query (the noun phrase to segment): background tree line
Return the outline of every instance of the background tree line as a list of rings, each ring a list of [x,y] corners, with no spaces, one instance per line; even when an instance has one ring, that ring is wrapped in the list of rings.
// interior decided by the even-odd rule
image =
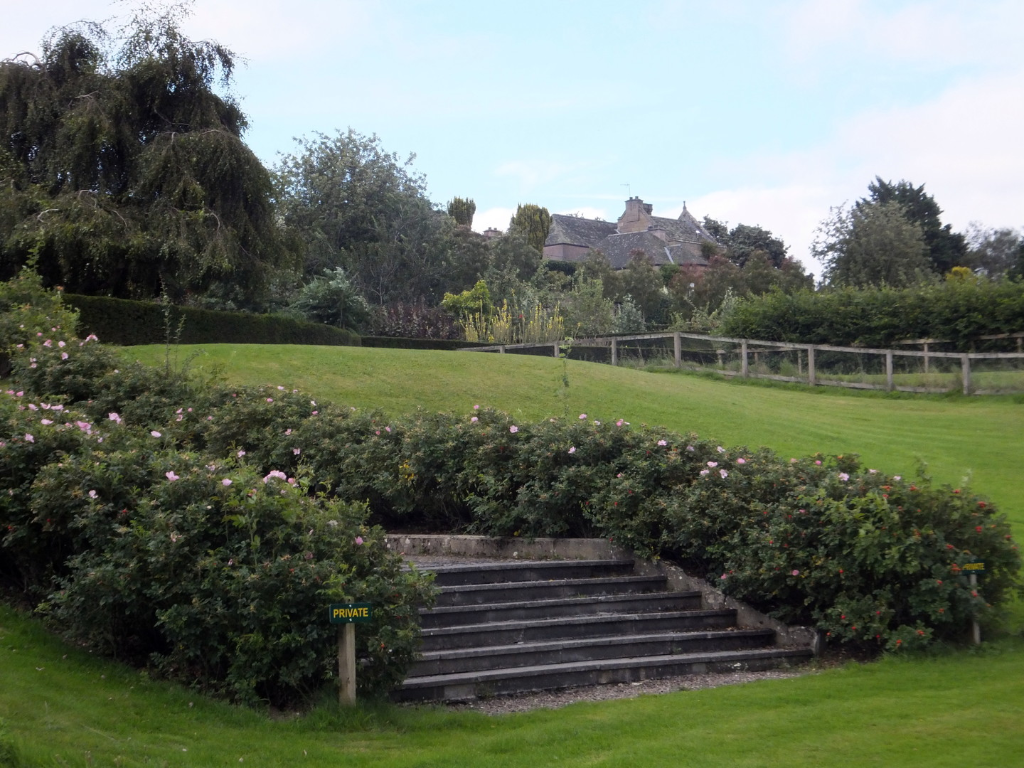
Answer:
[[[244,143],[247,119],[229,92],[236,56],[223,45],[187,39],[180,26],[189,6],[137,13],[120,33],[87,21],[55,30],[43,41],[38,58],[25,53],[0,65],[0,277],[12,277],[23,264],[33,263],[46,284],[80,294],[169,301],[206,308],[286,313],[345,328],[380,334],[452,338],[462,334],[467,313],[445,310],[445,296],[459,297],[484,281],[492,314],[502,309],[512,318],[559,315],[568,333],[593,334],[661,327],[714,331],[740,301],[777,292],[812,290],[814,284],[780,238],[759,226],[703,220],[718,243],[704,245],[708,267],[653,266],[648,253],[634,252],[627,269],[615,271],[599,252],[574,264],[552,263],[541,256],[552,216],[538,204],[519,205],[506,234],[491,240],[471,231],[476,202],[458,196],[442,207],[429,199],[426,180],[413,166],[414,159],[386,151],[377,137],[347,130],[304,137],[267,168]],[[966,234],[952,232],[932,197],[908,182],[875,179],[866,198],[836,209],[819,229],[813,252],[824,264],[823,287],[905,286],[936,279],[958,265],[998,278],[1022,273],[1022,241],[1018,231],[973,228]]]

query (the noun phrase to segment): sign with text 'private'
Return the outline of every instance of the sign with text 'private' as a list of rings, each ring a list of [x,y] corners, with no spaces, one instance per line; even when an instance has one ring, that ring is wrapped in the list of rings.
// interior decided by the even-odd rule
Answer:
[[[331,604],[329,607],[330,623],[338,624],[357,623],[369,623],[372,619],[372,605],[369,603],[353,603],[349,604]]]

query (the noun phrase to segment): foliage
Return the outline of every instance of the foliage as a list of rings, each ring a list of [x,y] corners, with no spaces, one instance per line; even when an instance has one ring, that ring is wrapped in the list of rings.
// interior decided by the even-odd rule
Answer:
[[[442,305],[443,309],[456,317],[463,318],[475,313],[479,313],[488,318],[493,310],[490,293],[485,280],[479,280],[471,290],[467,290],[457,295],[446,292]]]
[[[609,278],[616,303],[623,306],[627,304],[626,297],[629,297],[629,303],[633,305],[648,322],[656,323],[661,322],[667,303],[667,294],[660,272],[654,265],[650,257],[641,251],[633,252],[625,268],[613,274]]]
[[[646,325],[643,312],[630,295],[626,294],[616,308],[613,324],[613,332],[618,334],[643,333],[646,329]]]
[[[484,342],[490,344],[538,343],[560,341],[565,337],[564,319],[558,306],[549,309],[536,302],[524,302],[514,306],[505,301],[488,315],[481,311],[471,312],[461,321],[465,338],[468,342]]]
[[[475,201],[471,199],[464,199],[460,197],[455,197],[447,204],[447,213],[455,220],[458,225],[471,228],[473,219],[476,209]]]
[[[546,208],[533,204],[519,204],[516,211],[509,223],[508,234],[517,234],[521,237],[534,249],[539,253],[543,253],[543,247],[549,231],[552,219],[550,214]]]
[[[536,249],[524,234],[511,230],[507,234],[494,239],[490,244],[491,264],[486,277],[489,285],[494,286],[517,281],[526,281],[534,276],[543,263],[541,252]],[[498,299],[511,298],[496,289],[493,298]]]
[[[705,216],[703,220],[704,227],[726,251],[725,256],[739,267],[744,267],[752,255],[759,254],[765,258],[776,268],[780,268],[787,258],[788,248],[781,239],[776,237],[769,231],[757,226],[738,224],[730,230],[727,224]]]
[[[175,6],[156,15],[136,14],[123,38],[110,35],[101,24],[83,23],[57,29],[44,41],[40,58],[0,62],[0,154],[6,157],[0,168],[0,271],[8,278],[34,254],[45,284],[83,293],[150,299],[166,289],[175,301],[217,289],[231,294],[240,306],[259,304],[272,271],[292,266],[293,259],[271,209],[271,177],[241,138],[247,121],[235,102],[215,91],[230,84],[235,56],[220,44],[188,40],[180,29],[184,6]]]
[[[952,232],[951,225],[941,223],[941,210],[932,196],[924,192],[924,185],[917,187],[904,179],[895,184],[877,177],[868,186],[870,197],[856,202],[856,208],[876,204],[895,203],[901,206],[907,220],[920,226],[925,242],[930,270],[939,274],[945,274],[955,266],[964,265],[968,256],[966,240],[963,234]]]
[[[986,229],[973,222],[969,227],[967,237],[968,251],[964,262],[974,269],[991,278],[997,278],[1014,275],[1015,268],[1019,274],[1020,266],[1024,266],[1024,236],[1017,230],[1010,228]]]
[[[369,330],[374,336],[408,339],[461,339],[461,329],[456,318],[442,307],[429,307],[423,302],[394,302],[381,307],[375,307],[371,313]]]
[[[364,298],[355,290],[343,269],[339,267],[325,272],[323,276],[315,278],[304,286],[295,302],[291,304],[290,309],[310,321],[358,331],[369,318],[370,309]]]
[[[191,307],[174,306],[171,310],[172,325],[176,326],[183,321],[180,343],[268,343],[332,345],[359,345],[359,336],[350,331],[280,315],[267,315],[199,309]],[[129,345],[165,342],[165,306],[152,302],[65,294],[65,303],[80,313],[80,326],[83,332],[91,333],[110,343]]]
[[[851,286],[860,287],[885,285],[902,287],[921,282],[930,271],[922,226],[908,219],[901,204],[893,201],[874,203],[861,202],[849,210],[842,206],[831,209],[831,216],[820,224],[812,248],[812,255],[824,265],[823,275],[826,283],[833,286]]]
[[[981,280],[948,281],[902,289],[887,287],[876,289],[847,288],[815,292],[806,291],[789,294],[775,292],[742,300],[726,321],[722,332],[728,336],[791,342],[841,345],[858,344],[871,347],[887,347],[900,340],[927,338],[949,341],[960,351],[968,351],[973,343],[983,349],[985,344],[977,339],[981,336],[1024,331],[1024,284],[1014,281]]]
[[[600,278],[577,277],[574,281],[572,290],[567,299],[565,324],[569,334],[575,337],[601,336],[614,332],[615,306],[612,300],[605,297],[603,283]]]

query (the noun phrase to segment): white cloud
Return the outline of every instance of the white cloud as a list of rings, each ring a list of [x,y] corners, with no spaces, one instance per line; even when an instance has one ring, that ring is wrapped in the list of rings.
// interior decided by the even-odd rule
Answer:
[[[967,3],[939,2],[915,2],[898,7],[890,3],[871,3],[864,0],[807,0],[792,7],[785,21],[788,54],[798,60],[819,59],[823,53],[828,56],[854,48],[864,57],[880,57],[916,67],[942,67],[965,64],[997,65],[1020,60],[1019,30],[1024,24],[1024,5],[1014,0]]]
[[[865,112],[844,124],[825,141],[802,152],[746,158],[746,178],[757,180],[747,185],[717,190],[687,203],[697,217],[706,215],[733,223],[760,224],[785,240],[792,254],[812,272],[821,268],[808,256],[816,225],[828,216],[830,207],[868,195],[867,185],[877,175],[892,181],[906,180],[925,187],[943,209],[943,221],[962,231],[974,220],[993,227],[1019,227],[1024,221],[1024,155],[1019,151],[1021,131],[1024,124],[1024,69],[1016,73],[961,81],[927,103]]]
[[[473,224],[474,231],[481,232],[491,227],[498,229],[504,232],[507,228],[510,220],[515,214],[515,208],[498,207],[494,207],[483,211],[479,211],[474,215]]]

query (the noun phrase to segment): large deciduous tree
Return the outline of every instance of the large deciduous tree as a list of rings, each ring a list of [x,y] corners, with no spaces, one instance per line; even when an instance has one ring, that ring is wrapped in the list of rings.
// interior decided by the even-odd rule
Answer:
[[[446,291],[459,291],[473,285],[488,267],[487,251],[480,236],[457,230],[455,220],[436,208],[427,197],[425,178],[412,169],[413,154],[404,159],[383,149],[376,135],[368,136],[349,130],[330,136],[321,133],[299,141],[299,152],[281,157],[277,167],[278,199],[283,220],[302,242],[305,274],[310,277],[343,266],[361,292],[373,303],[381,305],[393,302],[439,302]]]
[[[874,203],[861,202],[848,210],[844,205],[832,209],[832,214],[819,226],[812,247],[812,254],[824,265],[824,279],[829,285],[861,287],[885,285],[900,287],[919,282],[931,272],[927,246],[921,226],[907,219],[903,206],[897,202]]]
[[[868,185],[870,196],[857,202],[856,207],[874,204],[895,203],[900,205],[907,220],[920,226],[926,247],[931,270],[940,274],[948,273],[953,266],[966,265],[968,250],[965,235],[953,232],[950,224],[943,225],[941,219],[942,210],[931,195],[924,192],[924,185],[916,187],[905,179],[895,184],[876,176],[875,180]]]
[[[32,258],[46,283],[83,293],[147,299],[166,290],[176,301],[211,292],[242,306],[258,303],[271,275],[292,261],[273,214],[271,176],[242,140],[247,120],[233,99],[224,94],[234,70],[233,52],[216,43],[191,41],[180,32],[180,21],[188,6],[179,4],[156,15],[137,15],[119,36],[92,22],[58,28],[43,43],[39,57],[25,54],[0,63],[0,276],[9,276]]]
[[[748,260],[757,252],[764,254],[774,267],[780,268],[787,257],[788,248],[782,240],[760,226],[738,224],[730,230],[726,224],[705,216],[703,222],[705,228],[726,251],[726,257],[740,267],[745,266]]]

